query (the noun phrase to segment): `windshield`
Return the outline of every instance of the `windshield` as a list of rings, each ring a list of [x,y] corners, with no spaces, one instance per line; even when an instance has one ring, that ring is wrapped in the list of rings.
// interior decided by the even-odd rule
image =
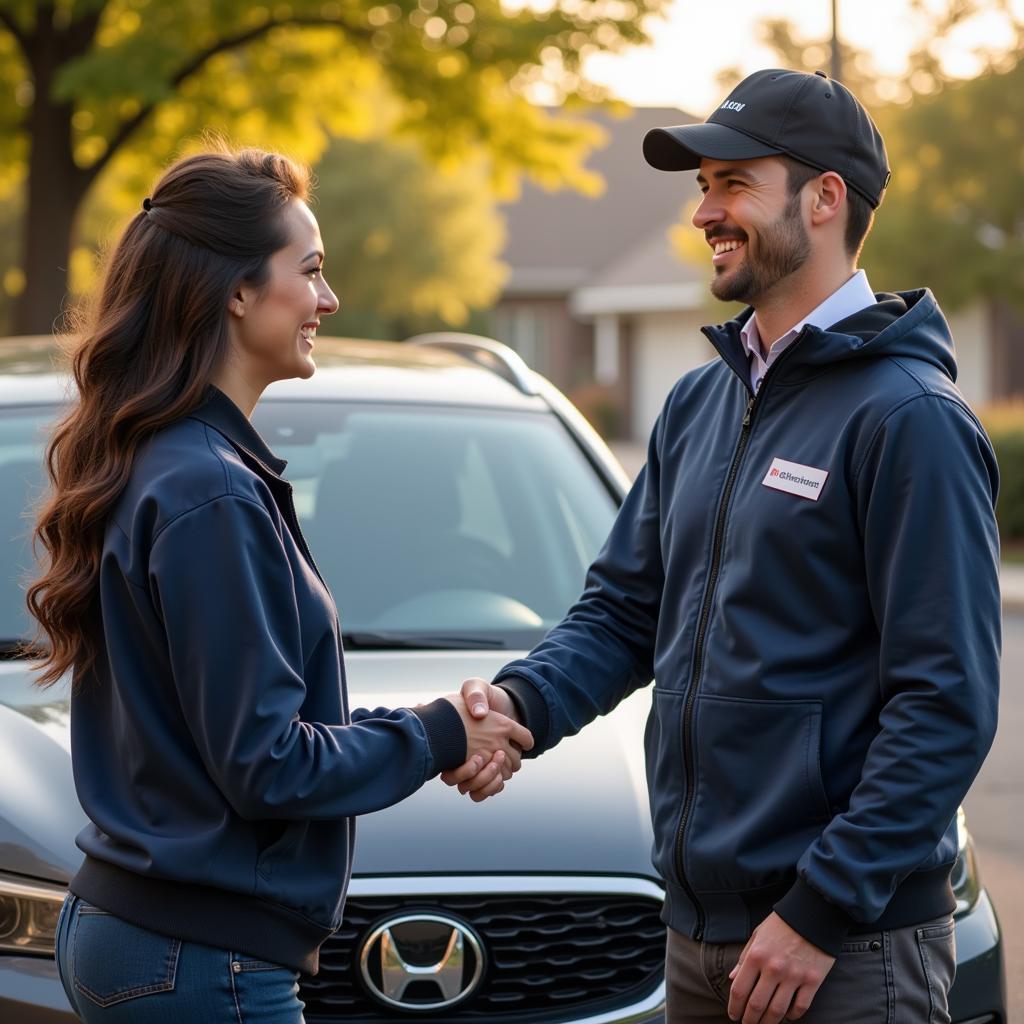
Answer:
[[[581,592],[585,573],[609,531],[617,507],[610,493],[560,422],[550,413],[520,413],[435,406],[343,405],[339,403],[268,401],[257,407],[252,420],[275,452],[290,463],[284,474],[293,485],[297,512],[315,561],[333,593],[349,646],[530,646],[564,615]]]
[[[529,647],[563,616],[581,592],[586,571],[611,527],[616,502],[555,415],[432,406],[394,406],[269,400],[258,406],[252,420],[274,451],[289,462],[285,475],[293,485],[296,509],[312,554],[336,601],[347,642],[352,647]],[[44,490],[43,453],[48,434],[60,411],[52,407],[6,408],[0,418],[0,570],[7,585],[0,587],[0,642],[32,634],[24,600],[24,581],[33,574],[30,542],[32,508]]]

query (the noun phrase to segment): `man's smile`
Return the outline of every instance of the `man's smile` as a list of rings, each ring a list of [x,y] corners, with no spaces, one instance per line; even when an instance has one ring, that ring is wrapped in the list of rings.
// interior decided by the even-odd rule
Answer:
[[[709,240],[709,244],[713,246],[713,255],[712,259],[713,265],[718,266],[727,262],[731,259],[732,254],[745,247],[746,242],[736,239],[719,239],[715,240]]]

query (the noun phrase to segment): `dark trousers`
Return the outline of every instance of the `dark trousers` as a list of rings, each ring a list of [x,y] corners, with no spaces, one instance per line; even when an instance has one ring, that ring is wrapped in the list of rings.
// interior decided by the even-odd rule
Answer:
[[[924,924],[850,937],[799,1024],[949,1024],[948,994],[956,969],[952,918],[947,916]],[[731,971],[745,945],[741,943],[729,944],[700,943],[669,929],[667,947],[666,970],[667,1005],[666,1024],[730,1024],[727,1012]]]

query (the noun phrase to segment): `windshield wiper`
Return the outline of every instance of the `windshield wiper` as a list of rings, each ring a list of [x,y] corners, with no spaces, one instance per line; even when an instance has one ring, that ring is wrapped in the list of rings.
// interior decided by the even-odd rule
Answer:
[[[38,650],[34,651],[21,639],[8,639],[0,639],[0,660],[16,660],[32,658],[42,655],[44,652]]]
[[[508,645],[502,639],[491,637],[453,636],[430,633],[419,634],[415,633],[353,631],[342,633],[342,640],[345,647],[352,649],[473,649],[504,648]]]

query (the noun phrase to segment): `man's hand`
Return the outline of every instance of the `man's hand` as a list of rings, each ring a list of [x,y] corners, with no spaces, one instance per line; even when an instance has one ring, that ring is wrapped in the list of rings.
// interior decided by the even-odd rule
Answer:
[[[778,1024],[785,1019],[795,1021],[803,1017],[835,960],[796,932],[774,912],[754,931],[730,976],[732,983],[728,1007],[729,1018],[747,1024]]]
[[[508,693],[503,689],[479,677],[471,677],[464,682],[461,689],[461,694],[474,717],[480,719],[485,718],[489,710],[495,710],[508,717],[518,721],[514,703]]]
[[[460,792],[469,794],[476,803],[503,791],[504,784],[521,765],[521,751],[531,749],[534,741],[530,732],[515,720],[511,699],[500,690],[495,691],[507,700],[507,705],[499,700],[490,709],[487,704],[487,696],[478,694],[471,684],[491,685],[482,680],[475,679],[466,681],[460,694],[447,695],[447,699],[455,706],[463,719],[467,737],[467,762],[455,771],[442,773],[442,779],[449,785],[458,785]],[[512,715],[503,714],[497,705],[511,711]]]
[[[513,750],[512,756],[498,759],[497,754],[489,760],[481,755],[468,757],[466,762],[461,767],[441,774],[441,778],[448,786],[457,786],[460,793],[469,795],[476,803],[503,791],[503,785],[521,765],[520,749],[530,749],[533,745],[531,736],[529,745]],[[513,721],[518,721],[514,704],[508,693],[477,676],[464,681],[460,694],[474,720],[484,720],[492,710]]]

